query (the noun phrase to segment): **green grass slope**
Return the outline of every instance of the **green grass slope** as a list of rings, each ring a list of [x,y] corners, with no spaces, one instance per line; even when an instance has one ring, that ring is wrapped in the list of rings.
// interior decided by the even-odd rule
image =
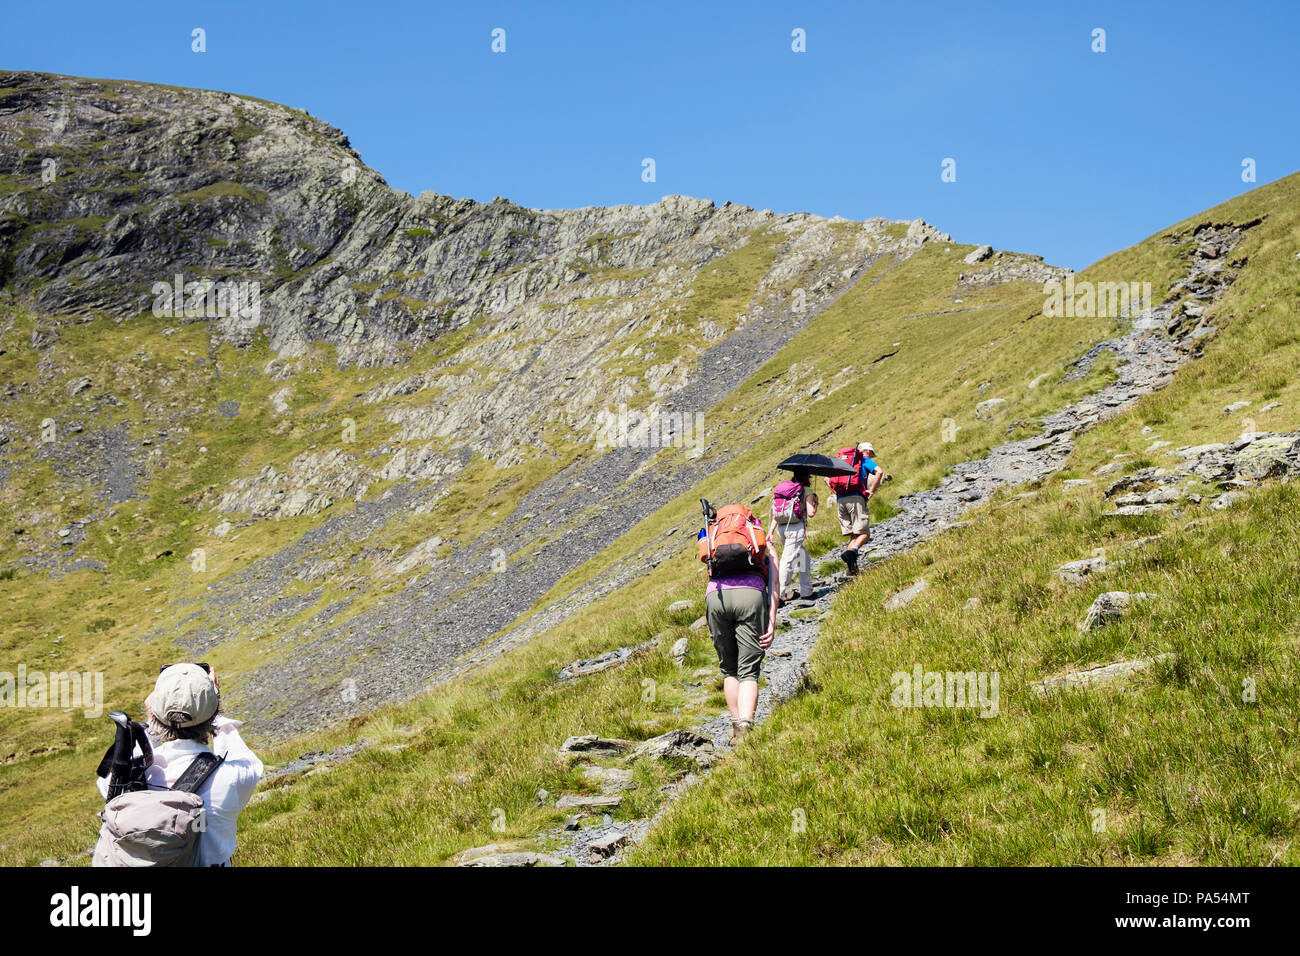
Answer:
[[[1176,446],[1230,440],[1243,430],[1242,419],[1221,412],[1233,400],[1283,404],[1255,421],[1259,430],[1290,431],[1300,427],[1300,285],[1295,280],[1296,235],[1300,233],[1300,179],[1293,175],[1172,228],[1269,216],[1236,252],[1250,261],[1214,314],[1220,333],[1170,387],[1081,438],[1068,466],[1029,499],[995,501],[973,523],[859,579],[838,601],[813,659],[812,690],[783,707],[730,762],[676,805],[632,860],[642,864],[1170,864],[1267,865],[1300,863],[1296,684],[1300,607],[1294,584],[1300,549],[1300,488],[1275,483],[1251,493],[1245,506],[1219,512],[1192,506],[1178,516],[1102,517],[1101,481],[1081,492],[1062,485],[1126,454],[1124,474],[1150,463],[1145,425]],[[986,720],[970,709],[891,707],[892,673],[923,669],[1000,672],[1000,715]],[[1040,699],[1027,685],[1069,668],[1167,654],[1149,671],[1121,685]],[[1111,588],[1160,595],[1118,623],[1083,634],[1075,628],[1096,593]],[[1098,548],[1126,563],[1085,586],[1067,585],[1050,570]],[[904,610],[886,614],[883,599],[923,575],[932,587]],[[1102,263],[1149,255],[1159,237]],[[1125,552],[1126,543],[1161,534],[1152,546]]]

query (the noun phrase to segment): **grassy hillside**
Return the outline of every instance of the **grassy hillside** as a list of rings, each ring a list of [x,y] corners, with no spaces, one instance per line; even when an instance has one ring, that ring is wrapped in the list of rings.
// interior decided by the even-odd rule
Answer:
[[[632,861],[644,864],[1170,864],[1267,865],[1300,863],[1296,686],[1300,607],[1293,582],[1300,553],[1300,488],[1278,483],[1250,493],[1247,503],[1222,512],[1192,505],[1178,514],[1129,518],[1103,517],[1100,481],[1079,491],[1062,484],[1118,460],[1125,465],[1105,481],[1160,461],[1149,449],[1156,437],[1178,446],[1232,440],[1252,414],[1258,430],[1293,431],[1300,425],[1300,288],[1294,280],[1295,236],[1300,233],[1300,180],[1291,176],[1179,225],[1268,217],[1238,252],[1251,260],[1214,315],[1221,332],[1171,386],[1081,438],[1066,470],[1045,483],[1034,498],[994,501],[976,521],[864,576],[837,603],[814,659],[811,691],[780,710],[733,760],[672,808]],[[928,670],[999,671],[1001,715],[984,720],[971,710],[891,707],[891,675],[920,663]],[[1119,686],[1039,699],[1029,682],[1091,664],[1165,655],[1149,672]],[[1096,593],[1111,588],[1160,595],[1117,624],[1082,634],[1075,628]],[[1123,564],[1083,587],[1065,584],[1050,570],[1100,549]],[[889,615],[881,609],[886,596],[923,576],[931,588],[906,609]],[[1282,402],[1268,414],[1222,412],[1226,404]],[[1149,251],[1138,247],[1098,264],[1107,267]],[[1156,535],[1158,542],[1129,551],[1136,539]]]
[[[1054,705],[1019,703],[1018,685],[1079,661],[1112,659],[1120,631],[1074,640],[1062,623],[1081,615],[1091,596],[1052,586],[1046,570],[1129,533],[1099,518],[1099,489],[1065,495],[1051,482],[1036,500],[987,511],[988,518],[868,574],[843,596],[819,646],[813,691],[786,706],[739,754],[673,808],[637,860],[694,862],[943,859],[924,839],[901,840],[908,827],[941,842],[991,786],[981,764],[967,764],[952,800],[927,817],[930,791],[951,791],[953,764],[972,754],[1031,795],[1043,787],[1024,765],[1027,739],[1045,754],[1081,726],[1060,718],[1051,734],[1027,721]],[[537,804],[534,792],[579,793],[593,789],[554,749],[570,734],[593,733],[638,739],[697,722],[723,708],[719,686],[684,676],[715,664],[707,636],[687,628],[702,606],[698,565],[684,550],[536,640],[430,694],[267,751],[271,762],[364,740],[368,748],[339,766],[272,780],[241,821],[241,863],[439,863],[483,842],[526,844],[565,815]],[[776,480],[772,465],[791,450],[824,450],[869,436],[896,479],[872,505],[878,518],[889,514],[898,495],[934,485],[950,465],[1031,430],[1034,421],[1108,379],[1104,362],[1082,381],[1064,381],[1063,365],[1115,330],[1113,319],[1044,320],[1041,288],[1026,282],[972,290],[958,281],[969,246],[932,242],[901,266],[882,264],[775,357],[755,356],[756,373],[706,416],[708,478],[561,580],[535,607],[581,591],[606,570],[631,561],[671,529],[687,538],[696,526],[697,498],[751,500]],[[1288,401],[1295,294],[1283,275],[1296,186],[1288,179],[1206,214],[1219,219],[1271,215],[1249,238],[1251,262],[1222,309],[1236,317],[1173,388],[1079,443],[1073,468],[1081,474],[1140,443],[1136,431],[1149,422],[1182,445],[1233,431],[1217,410],[1240,394]],[[0,765],[0,861],[73,858],[93,841],[96,801],[87,776],[107,737],[78,717],[27,717],[4,730],[9,749],[57,749]],[[121,640],[112,603],[176,623],[183,612],[150,590],[161,582],[151,568],[134,591],[106,589],[94,571],[66,575],[44,601],[75,601],[77,655],[114,654],[113,700],[142,685],[163,648]],[[946,667],[943,656],[1003,673],[1003,716],[971,725],[960,712],[898,712],[888,706],[889,673],[916,660]],[[1080,278],[1153,281],[1158,291],[1182,271],[1183,248],[1155,238],[1100,262]],[[318,395],[283,427],[309,450],[312,428],[333,428],[357,385],[322,359]],[[167,541],[178,562],[192,545],[178,518],[168,526],[127,527],[130,545],[105,544],[100,556],[148,568]],[[10,610],[28,622],[19,640],[61,654],[43,618],[38,574],[1,582]],[[241,474],[258,457],[257,445],[209,412],[194,419],[184,447],[237,456]],[[559,685],[554,675],[566,662],[657,636],[660,646],[620,669]],[[269,552],[306,527],[290,521],[256,525],[216,561]],[[617,817],[643,816],[659,802],[672,769],[644,766]],[[881,599],[924,567],[933,589],[914,609],[882,622]],[[1027,800],[998,807],[1024,835],[1042,831],[1043,803]],[[1141,561],[1183,561],[1190,580],[1205,549],[1167,541]],[[264,409],[272,387],[249,375],[220,386]],[[243,644],[213,655],[219,669],[234,676],[262,651]],[[1146,630],[1179,618],[1174,601],[1122,625]],[[1171,741],[1186,722],[1184,700],[1161,699]],[[166,576],[169,598],[204,587],[176,566]],[[1229,349],[1264,340],[1274,349],[1263,367]],[[1216,542],[1242,514],[1216,515],[1199,533]],[[1128,813],[1151,808],[1121,794],[1112,807],[1117,834]],[[686,668],[679,672],[666,651],[683,634],[692,640]],[[164,505],[196,490],[171,481],[150,489]],[[995,395],[1008,400],[989,421],[975,419],[974,404]],[[1174,595],[1170,584],[1134,578],[1122,586]],[[225,356],[227,370],[268,360],[255,352]],[[791,808],[808,814],[802,841],[788,833]],[[1259,428],[1295,427],[1286,404]],[[358,436],[378,444],[380,426],[358,416]],[[705,290],[728,311],[736,309],[735,289]],[[822,546],[834,538],[828,514],[813,527]],[[665,606],[683,596],[696,602],[692,610],[669,616]],[[1258,730],[1265,711],[1260,706],[1235,718]],[[743,847],[704,835],[753,832]],[[1285,508],[1285,488],[1251,508]],[[1210,659],[1225,666],[1240,649],[1227,643]],[[1251,550],[1252,560],[1280,560],[1281,547]],[[971,594],[985,601],[976,616],[959,609]],[[992,836],[962,849],[974,861]],[[1089,705],[1071,701],[1053,706],[1066,714]],[[1261,670],[1260,687],[1286,675]],[[1170,694],[1190,693],[1172,677]],[[1188,826],[1167,825],[1183,841]],[[267,729],[249,725],[254,742]]]

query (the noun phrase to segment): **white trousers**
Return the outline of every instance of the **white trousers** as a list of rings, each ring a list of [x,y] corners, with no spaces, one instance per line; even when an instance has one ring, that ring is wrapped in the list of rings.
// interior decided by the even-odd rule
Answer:
[[[801,597],[810,597],[812,593],[810,558],[805,546],[806,536],[806,525],[802,522],[792,522],[788,524],[775,526],[781,531],[782,545],[780,564],[780,586],[782,593],[786,590],[797,569],[799,577],[799,589]]]

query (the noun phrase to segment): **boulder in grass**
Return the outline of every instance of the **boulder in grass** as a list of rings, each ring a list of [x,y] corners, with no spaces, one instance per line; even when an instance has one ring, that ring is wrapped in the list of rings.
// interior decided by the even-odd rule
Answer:
[[[1155,599],[1156,595],[1145,593],[1131,593],[1123,591],[1110,591],[1099,594],[1090,607],[1084,620],[1078,627],[1082,633],[1102,626],[1123,617],[1133,603]]]
[[[1116,662],[1058,676],[1031,683],[1029,687],[1037,696],[1044,697],[1065,690],[1083,690],[1115,681],[1147,669],[1155,662],[1171,658],[1172,654],[1164,653],[1150,660],[1142,659]]]
[[[682,666],[689,651],[689,640],[685,637],[681,637],[676,641],[671,649],[671,655],[677,665]]]
[[[907,606],[918,596],[928,588],[928,583],[923,577],[907,588],[893,594],[884,603],[885,611],[894,611],[899,610]]]
[[[1093,557],[1069,562],[1056,569],[1053,573],[1072,584],[1082,584],[1089,575],[1100,573],[1109,566],[1103,553]]]

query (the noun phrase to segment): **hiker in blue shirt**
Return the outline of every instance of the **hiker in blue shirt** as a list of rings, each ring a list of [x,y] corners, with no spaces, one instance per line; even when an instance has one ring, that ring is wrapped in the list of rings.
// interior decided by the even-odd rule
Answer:
[[[868,501],[873,496],[884,476],[882,470],[872,457],[876,453],[870,442],[862,442],[855,450],[852,446],[842,451],[842,457],[851,454],[858,460],[857,474],[848,479],[833,478],[830,483],[836,491],[836,505],[842,534],[850,539],[848,545],[840,554],[850,576],[858,572],[858,552],[870,539]]]

